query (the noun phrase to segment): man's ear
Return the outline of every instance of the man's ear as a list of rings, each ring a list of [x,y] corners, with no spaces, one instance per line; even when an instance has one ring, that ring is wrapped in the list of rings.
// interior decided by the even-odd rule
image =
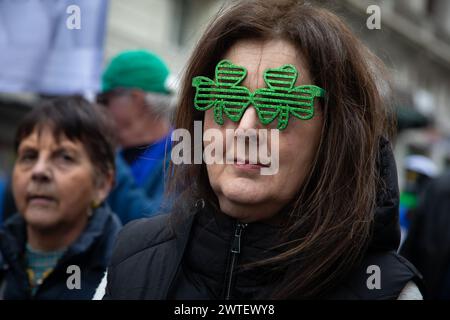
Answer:
[[[114,185],[115,175],[113,170],[108,170],[108,172],[105,176],[105,174],[99,175],[95,182],[95,188],[96,188],[94,196],[94,202],[98,204],[102,203],[108,196]]]

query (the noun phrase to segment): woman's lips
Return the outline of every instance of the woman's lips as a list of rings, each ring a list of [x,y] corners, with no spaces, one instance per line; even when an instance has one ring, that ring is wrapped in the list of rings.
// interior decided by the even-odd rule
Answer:
[[[239,169],[246,170],[258,170],[265,166],[257,164],[241,164],[235,163],[234,166]]]
[[[243,170],[259,170],[264,167],[268,167],[269,166],[258,163],[250,163],[248,160],[242,161],[235,160],[233,165],[237,168]]]
[[[28,200],[28,204],[33,205],[42,206],[46,206],[52,204],[56,202],[56,199],[52,197],[48,196],[30,196],[26,199]]]

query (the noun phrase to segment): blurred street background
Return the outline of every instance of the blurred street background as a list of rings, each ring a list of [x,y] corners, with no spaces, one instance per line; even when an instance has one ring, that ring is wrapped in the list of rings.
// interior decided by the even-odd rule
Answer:
[[[193,47],[209,21],[226,0],[67,0],[0,0],[0,180],[8,176],[14,160],[13,145],[14,131],[19,120],[42,97],[55,95],[79,93],[92,99],[99,89],[101,71],[112,57],[123,50],[143,48],[156,53],[166,61],[175,78],[179,81],[185,64]],[[343,0],[339,1],[318,1],[343,16],[351,27],[367,46],[381,58],[388,67],[393,83],[393,99],[398,121],[398,134],[395,146],[400,185],[404,188],[407,181],[406,167],[410,155],[424,156],[427,160],[427,173],[434,176],[450,167],[450,0]],[[365,24],[369,15],[366,10],[371,5],[378,5],[381,10],[381,29],[369,30]],[[65,10],[72,4],[79,5],[81,16],[81,28],[72,30],[66,27],[66,19],[70,14]]]

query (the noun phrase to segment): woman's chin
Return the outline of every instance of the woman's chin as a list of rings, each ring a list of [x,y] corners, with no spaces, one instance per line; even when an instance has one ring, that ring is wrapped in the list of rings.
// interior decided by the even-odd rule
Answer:
[[[28,208],[23,215],[28,225],[36,229],[44,229],[51,228],[57,223],[56,218],[58,213],[55,213],[50,210],[46,210],[42,208]]]
[[[230,202],[243,206],[250,205],[256,205],[264,202],[268,198],[270,189],[267,185],[263,185],[262,183],[256,182],[246,178],[236,178],[226,182],[222,184],[221,191],[222,195]]]

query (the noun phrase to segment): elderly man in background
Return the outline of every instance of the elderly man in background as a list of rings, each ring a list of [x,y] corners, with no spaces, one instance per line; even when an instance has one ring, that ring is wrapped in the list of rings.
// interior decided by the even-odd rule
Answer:
[[[118,170],[130,170],[136,185],[144,190],[147,197],[152,201],[143,211],[130,210],[127,198],[119,195],[123,189],[118,186],[113,191],[108,200],[113,210],[118,213],[124,223],[141,216],[148,216],[157,212],[162,202],[164,189],[164,172],[169,159],[170,151],[170,135],[171,131],[170,118],[174,100],[169,87],[169,70],[165,63],[153,53],[143,50],[132,50],[123,52],[114,57],[107,67],[102,77],[102,92],[98,97],[98,102],[107,108],[115,122],[120,146],[117,162]]]

